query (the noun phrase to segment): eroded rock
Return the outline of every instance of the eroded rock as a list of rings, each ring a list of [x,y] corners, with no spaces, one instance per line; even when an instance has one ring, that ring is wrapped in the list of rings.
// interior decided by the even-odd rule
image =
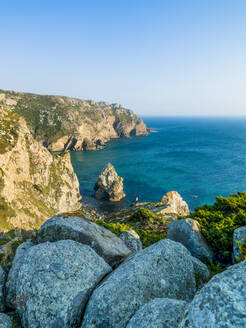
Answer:
[[[196,291],[195,273],[193,268],[192,257],[190,253],[182,244],[166,239],[164,239],[135,254],[135,256],[122,264],[104,280],[100,286],[95,289],[86,308],[84,319],[81,328],[97,328],[102,327],[113,328],[125,328],[126,324],[138,309],[148,302],[155,298],[175,298],[181,300],[190,301],[193,297]]]
[[[13,263],[9,272],[6,284],[6,305],[10,308],[16,308],[16,283],[18,279],[18,276],[21,265],[22,265],[24,256],[26,252],[30,247],[34,246],[33,241],[29,240],[23,243],[17,248]]]
[[[223,328],[228,327],[245,328],[246,326],[246,261],[237,264],[232,266],[225,271],[214,276],[195,296],[192,302],[187,308],[184,318],[179,328]]]
[[[142,244],[141,240],[139,236],[132,228],[121,233],[120,237],[124,242],[129,249],[134,253],[138,252],[138,251],[142,250]]]
[[[3,328],[10,328],[12,327],[12,323],[11,320],[8,315],[4,314],[5,313],[0,313],[0,327]]]
[[[128,323],[126,328],[158,328],[178,328],[178,326],[183,317],[184,313],[187,303],[184,301],[174,299],[164,298],[156,298],[146,304],[137,311]]]
[[[167,225],[168,230],[167,234],[167,238],[183,244],[191,253],[195,257],[199,259],[204,262],[211,262],[213,258],[213,254],[212,250],[208,245],[205,239],[202,235],[200,225],[197,221],[189,218],[187,219],[175,220]]]
[[[105,261],[113,267],[117,265],[132,253],[129,249],[128,249],[123,241],[113,233],[103,227],[91,222],[78,217],[72,217],[65,218],[61,216],[54,216],[43,224],[38,232],[38,242],[41,243],[47,241],[54,242],[54,241],[70,239],[89,246],[95,250],[97,254],[104,258]]]
[[[187,203],[183,200],[179,193],[175,191],[170,191],[163,196],[161,201],[166,207],[159,212],[161,214],[174,214],[182,216],[186,216],[190,214],[189,208]]]
[[[1,266],[0,267],[0,311],[4,311],[5,309],[5,303],[4,292],[6,276],[5,272]]]
[[[103,169],[100,175],[99,176],[94,188],[95,190],[95,198],[98,199],[106,199],[112,201],[119,201],[126,196],[123,190],[123,178],[119,177],[114,168],[112,164],[108,163]]]
[[[52,243],[43,243],[29,248],[26,252],[20,269],[16,286],[16,299],[17,309],[21,319],[23,328],[36,327],[42,328],[53,327],[77,327],[80,322],[82,313],[85,305],[91,292],[106,274],[111,271],[111,267],[90,247],[71,240],[64,240]]]

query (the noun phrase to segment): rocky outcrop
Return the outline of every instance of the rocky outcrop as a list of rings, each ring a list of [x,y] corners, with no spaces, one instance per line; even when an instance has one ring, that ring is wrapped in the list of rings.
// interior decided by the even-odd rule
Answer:
[[[6,276],[5,272],[1,266],[0,267],[0,310],[1,312],[5,310],[5,299],[4,294],[5,284]]]
[[[195,257],[199,259],[204,262],[210,263],[213,258],[213,254],[212,250],[208,245],[205,239],[202,235],[200,225],[197,221],[189,218],[187,219],[175,220],[167,225],[168,232],[167,233],[167,238],[183,244],[191,253]]]
[[[182,320],[187,303],[184,301],[166,298],[156,298],[146,304],[137,311],[131,319],[127,325],[126,328],[171,328],[178,328],[180,321]]]
[[[12,328],[12,324],[11,320],[8,315],[4,314],[5,313],[0,313],[0,327],[3,328]]]
[[[26,252],[18,275],[16,292],[17,308],[24,328],[33,327],[47,328],[48,327],[78,327],[84,307],[91,292],[104,276],[111,271],[111,267],[87,245],[83,245],[71,240],[65,240],[52,243],[45,243],[29,248]]]
[[[246,293],[246,261],[234,265],[225,271],[214,276],[196,295],[186,311],[185,316],[179,328],[216,328],[233,327],[242,328],[246,327],[246,301],[245,297]]]
[[[35,140],[29,130],[24,119],[11,111],[0,106],[0,209],[0,231],[7,231],[16,227],[26,229],[38,228],[47,218],[57,213],[76,210],[80,207],[80,202],[79,184],[71,163],[69,153],[65,153],[61,155],[54,156],[40,143]]]
[[[114,267],[122,261],[132,253],[126,246],[124,242],[113,233],[101,226],[97,225],[97,224],[78,217],[72,217],[65,218],[61,216],[57,217],[55,216],[45,222],[38,232],[38,241],[41,243],[47,241],[53,242],[55,241],[69,239],[76,241],[80,243],[88,245],[96,251],[109,264]]]
[[[53,151],[74,150],[88,150],[100,148],[108,141],[114,138],[148,134],[148,130],[142,120],[130,110],[124,108],[118,104],[109,104],[105,102],[98,102],[60,96],[55,96],[39,95],[0,90],[0,102],[17,113],[25,117],[29,127],[35,138],[40,141]]]
[[[119,236],[124,242],[129,249],[134,253],[139,252],[141,249],[142,251],[142,244],[141,240],[139,236],[132,228],[121,233],[121,235]]]
[[[157,213],[162,214],[173,214],[181,216],[186,216],[190,214],[189,208],[188,205],[182,198],[177,191],[170,191],[163,196],[161,202],[161,203],[166,206]]]
[[[29,240],[23,243],[17,248],[13,263],[9,272],[6,284],[6,305],[10,308],[16,308],[16,283],[18,279],[18,277],[19,271],[24,260],[24,256],[26,252],[29,248],[33,247],[34,245],[32,241]]]
[[[132,258],[126,261],[105,279],[99,287],[95,289],[86,308],[85,314],[81,328],[97,328],[102,327],[113,328],[125,328],[126,324],[138,309],[154,298],[175,298],[181,300],[190,301],[194,296],[196,289],[195,274],[192,262],[192,257],[188,250],[182,245],[167,239],[159,242],[139,252]]]
[[[108,163],[109,164],[106,164],[101,173],[99,176],[94,188],[95,192],[95,198],[98,199],[106,199],[110,201],[119,201],[126,196],[123,190],[123,178],[119,177],[112,164]]]
[[[234,262],[237,262],[240,258],[242,255],[239,249],[239,245],[238,243],[242,244],[243,243],[244,243],[246,236],[246,226],[242,226],[234,231],[233,238],[233,256]]]

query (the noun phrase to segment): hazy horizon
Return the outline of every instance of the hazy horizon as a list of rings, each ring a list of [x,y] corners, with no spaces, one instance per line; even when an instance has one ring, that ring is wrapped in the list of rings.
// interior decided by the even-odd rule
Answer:
[[[27,0],[20,2],[15,0],[1,4],[0,25],[2,34],[0,58],[1,62],[0,73],[0,89],[45,94],[53,94],[121,104],[142,116],[180,117],[230,117],[246,115],[246,61],[245,57],[246,43],[245,37],[246,23],[245,19],[246,9],[246,2],[240,0],[236,2],[209,0],[205,2],[192,0],[182,1],[166,1],[152,0],[115,2],[111,0],[74,1],[57,1],[37,3]]]

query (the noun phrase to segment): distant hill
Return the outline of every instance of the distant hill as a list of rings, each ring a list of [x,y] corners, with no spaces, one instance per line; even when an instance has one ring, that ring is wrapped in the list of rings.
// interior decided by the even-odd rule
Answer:
[[[108,141],[113,138],[133,136],[146,135],[149,131],[143,121],[133,111],[124,108],[118,104],[109,104],[105,102],[98,102],[61,96],[41,95],[0,90],[0,103],[14,112],[24,117],[28,127],[36,140],[40,141],[49,149],[53,151],[74,150],[88,150],[100,148]]]

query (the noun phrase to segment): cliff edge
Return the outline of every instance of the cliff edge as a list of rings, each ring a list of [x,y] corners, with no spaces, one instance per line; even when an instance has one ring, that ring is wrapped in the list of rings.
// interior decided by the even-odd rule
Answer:
[[[35,139],[42,142],[50,151],[79,150],[90,150],[100,148],[108,141],[114,138],[145,135],[148,134],[149,130],[141,119],[130,110],[124,108],[118,104],[109,104],[105,102],[98,102],[60,96],[51,96],[0,90],[0,103],[25,118],[27,125]]]
[[[27,126],[24,118],[7,108],[0,105],[0,231],[7,231],[14,228],[30,229],[37,228],[48,218],[52,215],[56,213],[75,210],[80,207],[79,201],[81,198],[79,191],[79,184],[70,161],[70,154],[68,153],[58,156],[54,156],[40,143],[34,139]]]

